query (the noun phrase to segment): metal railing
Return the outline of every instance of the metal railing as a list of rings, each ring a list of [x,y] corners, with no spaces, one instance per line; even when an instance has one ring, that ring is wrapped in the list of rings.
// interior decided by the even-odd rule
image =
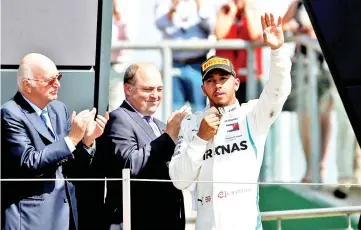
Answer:
[[[118,41],[112,45],[112,50],[127,49],[139,49],[143,50],[152,49],[157,49],[161,50],[163,57],[163,70],[164,96],[162,112],[162,119],[166,121],[172,111],[172,65],[173,67],[172,58],[173,50],[199,50],[222,49],[236,50],[239,49],[247,49],[248,53],[247,58],[247,63],[248,73],[246,85],[247,100],[256,98],[257,92],[257,86],[255,78],[254,67],[255,52],[254,49],[266,45],[261,42],[250,42],[238,39],[231,39],[229,40],[220,40],[216,41],[208,40],[164,40],[157,42],[141,43],[137,43],[129,41]],[[307,53],[309,61],[308,78],[308,88],[311,89],[307,95],[300,95],[300,99],[308,95],[308,107],[307,112],[310,118],[311,142],[310,146],[312,158],[311,160],[312,182],[316,183],[320,182],[320,155],[321,147],[320,128],[318,104],[317,81],[317,57],[316,52],[322,52],[318,42],[305,35],[301,35],[289,39],[285,42],[296,42],[307,47]],[[263,175],[270,175],[271,168],[269,165],[271,154],[264,154]],[[298,67],[297,76],[298,85],[303,85],[300,75],[303,67],[301,58],[297,58],[297,63]],[[266,151],[275,151],[271,149],[272,143],[266,142]],[[270,132],[270,140],[275,140],[274,136],[278,136],[277,132]],[[276,122],[273,126],[277,126]]]
[[[349,207],[321,208],[317,209],[288,210],[286,211],[275,211],[261,212],[261,217],[262,221],[270,221],[277,220],[277,229],[280,230],[282,229],[282,220],[298,219],[317,218],[322,217],[326,217],[347,216],[347,229],[352,229],[351,224],[351,215],[361,213],[361,206],[351,206]],[[135,179],[130,179],[130,169],[123,169],[122,171],[123,179],[122,177],[123,193],[123,230],[131,230],[131,195],[130,191],[131,181],[140,181],[165,182],[165,180]],[[191,223],[191,224],[196,222],[196,218],[192,217],[186,219],[188,224]],[[201,181],[204,183],[213,183],[211,182]],[[171,181],[166,181],[169,183]]]
[[[262,221],[272,221],[277,220],[277,229],[280,230],[282,229],[282,221],[285,220],[298,219],[319,218],[324,217],[328,217],[347,216],[347,229],[352,229],[351,220],[351,214],[357,214],[361,213],[361,206],[350,206],[348,207],[322,208],[314,209],[291,210],[283,211],[273,211],[261,212],[261,217]],[[192,217],[187,220],[188,223],[195,223],[196,218]]]
[[[347,216],[347,229],[352,229],[351,222],[351,214],[356,214],[361,213],[361,206],[351,206],[349,207],[342,207],[328,208],[310,209],[296,210],[280,211],[276,211],[262,212],[261,215],[263,221],[268,221],[277,220],[277,230],[281,230],[282,224],[282,220],[299,219],[315,218],[326,217]]]

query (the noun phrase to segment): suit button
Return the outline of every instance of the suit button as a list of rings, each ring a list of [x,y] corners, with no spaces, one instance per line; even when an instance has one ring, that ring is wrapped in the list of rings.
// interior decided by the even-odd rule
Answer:
[[[64,198],[64,203],[68,203],[68,199],[66,198]]]

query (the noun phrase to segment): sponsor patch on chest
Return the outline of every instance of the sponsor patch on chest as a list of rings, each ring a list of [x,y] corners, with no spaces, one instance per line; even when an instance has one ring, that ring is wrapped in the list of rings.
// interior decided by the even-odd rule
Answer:
[[[232,132],[241,130],[240,129],[240,127],[238,122],[236,122],[232,123],[226,124],[227,132]]]
[[[213,157],[214,156],[227,154],[231,154],[237,151],[243,151],[248,149],[248,143],[246,140],[242,140],[244,141],[238,142],[230,143],[226,145],[221,145],[217,146],[213,149],[209,149],[205,152],[203,156],[203,160],[206,160]]]

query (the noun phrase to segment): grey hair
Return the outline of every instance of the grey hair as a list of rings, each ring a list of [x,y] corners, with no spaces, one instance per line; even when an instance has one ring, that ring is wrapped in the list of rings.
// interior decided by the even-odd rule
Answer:
[[[21,93],[22,89],[22,81],[25,79],[33,79],[33,74],[31,66],[26,64],[21,64],[18,69],[17,74],[17,81],[18,89]],[[35,82],[33,81],[29,81],[32,87],[33,87]]]
[[[131,64],[126,70],[124,76],[124,78],[123,83],[125,84],[129,84],[131,85],[135,83],[136,79],[135,77],[137,72],[139,68],[139,65],[137,64]]]

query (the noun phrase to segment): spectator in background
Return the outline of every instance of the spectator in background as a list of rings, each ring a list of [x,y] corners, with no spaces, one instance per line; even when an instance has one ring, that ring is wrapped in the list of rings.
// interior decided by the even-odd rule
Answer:
[[[162,31],[164,39],[184,40],[199,40],[208,39],[211,32],[211,14],[213,11],[209,7],[213,4],[204,0],[164,0],[157,3],[156,8],[156,25],[159,30]],[[178,69],[179,71],[173,78],[173,109],[179,109],[186,102],[190,103],[194,111],[198,111],[203,109],[206,103],[206,98],[200,89],[202,84],[200,71],[201,67],[201,63],[205,60],[208,50],[199,50],[195,51],[173,51],[173,67]]]
[[[112,27],[112,43],[119,41],[128,40],[128,37],[127,26],[123,17],[122,17],[120,4],[119,0],[113,0],[113,9],[112,14],[113,12]],[[111,53],[111,64],[113,65],[123,61],[124,52],[125,51],[120,49],[118,50],[112,50]]]
[[[333,107],[333,99],[330,90],[330,81],[325,71],[323,54],[318,52],[318,96],[319,110],[321,129],[321,143],[320,168],[321,182],[324,181],[326,174],[326,163],[328,150],[331,134],[331,114]],[[302,45],[296,45],[296,52],[301,52],[303,61],[302,76],[296,76],[304,78],[304,84],[300,85],[294,85],[291,95],[285,105],[285,110],[292,111],[298,109],[299,115],[299,122],[301,137],[307,165],[306,171],[302,181],[306,183],[311,182],[311,159],[310,140],[311,136],[310,131],[310,119],[307,113],[307,106],[308,100],[303,100],[302,106],[296,109],[296,101],[294,99],[298,96],[304,97],[304,95],[309,95],[307,87],[303,88],[306,84],[307,86],[308,78],[307,74],[309,62],[307,58],[307,48]],[[301,0],[295,0],[290,6],[284,16],[283,23],[284,21],[283,27],[284,31],[292,32],[294,34],[305,34],[309,36],[313,39],[317,39],[307,13]],[[296,72],[296,60],[295,56],[292,60],[294,64],[292,66],[292,76],[294,79]],[[297,82],[295,79],[293,83]]]
[[[131,53],[132,53],[130,49],[111,49],[111,65],[109,81],[109,112],[119,107],[124,99],[124,91],[122,90],[123,84],[123,79],[125,70],[129,64],[128,63],[130,59]],[[127,15],[127,10],[132,8],[123,0],[113,0],[113,5],[112,36],[112,45],[120,41],[124,41],[132,39],[129,23],[132,19],[128,13]]]
[[[361,171],[361,150],[359,145],[357,141],[349,119],[346,112],[341,99],[336,89],[334,89],[334,94],[335,110],[337,118],[336,121],[337,128],[336,147],[337,160],[338,178],[338,182],[340,185],[335,189],[334,194],[337,197],[343,199],[348,197],[349,191],[351,187],[350,184],[360,184],[361,180],[360,169]]]
[[[252,0],[231,0],[221,8],[217,14],[217,18],[215,26],[215,35],[218,40],[225,39],[242,39],[248,41],[262,40],[262,29],[259,18],[261,16],[252,4]],[[237,77],[240,81],[240,85],[238,91],[235,93],[239,103],[245,103],[247,94],[246,89],[247,65],[247,49],[241,49],[239,50],[216,50],[216,55],[230,59],[233,64],[234,62]],[[262,48],[255,48],[255,77],[258,79],[262,73]],[[258,90],[257,95],[261,90],[261,85],[258,80]]]

